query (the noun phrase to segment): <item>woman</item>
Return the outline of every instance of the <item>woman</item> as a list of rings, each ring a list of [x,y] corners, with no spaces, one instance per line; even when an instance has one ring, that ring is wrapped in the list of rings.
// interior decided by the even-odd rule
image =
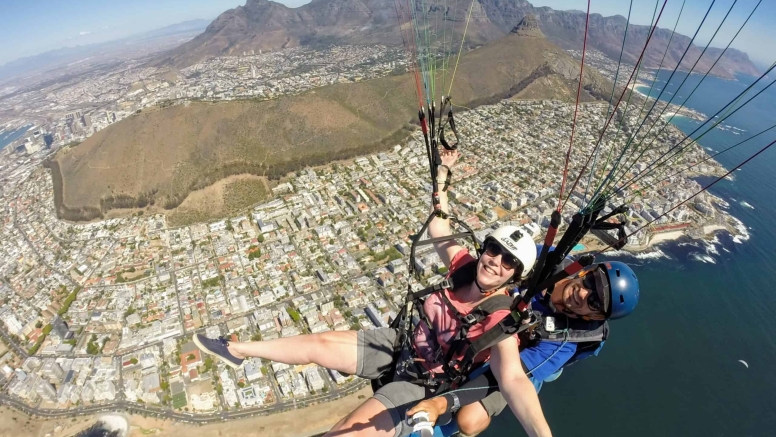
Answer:
[[[489,297],[506,293],[505,285],[527,278],[536,258],[535,243],[514,227],[502,227],[485,239],[485,249],[477,262],[464,247],[451,240],[436,244],[435,249],[451,274],[463,266],[476,262],[476,276],[471,282],[428,296],[423,305],[426,322],[420,322],[412,337],[412,349],[404,351],[422,365],[421,371],[436,373],[442,371],[441,357],[445,356],[451,339],[460,326],[458,315],[466,315]],[[370,379],[377,379],[392,367],[394,343],[398,332],[390,327],[368,331],[329,332],[256,342],[228,342],[224,339],[210,339],[198,334],[193,339],[197,346],[233,367],[239,367],[246,357],[256,357],[292,365],[315,364],[344,373]],[[433,389],[403,380],[404,371],[397,371],[394,381],[384,386],[353,412],[338,422],[327,435],[334,436],[407,436],[411,431],[404,413],[418,401],[434,395]],[[474,362],[489,362],[502,394],[529,436],[549,436],[550,432],[533,386],[520,365],[517,336],[512,336],[476,356]],[[474,340],[508,314],[509,310],[498,310],[468,330],[467,339]],[[460,154],[455,151],[443,151],[437,180],[445,180]],[[451,235],[449,220],[436,216],[429,225],[428,232],[432,238]],[[448,213],[447,193],[439,192],[439,211]]]

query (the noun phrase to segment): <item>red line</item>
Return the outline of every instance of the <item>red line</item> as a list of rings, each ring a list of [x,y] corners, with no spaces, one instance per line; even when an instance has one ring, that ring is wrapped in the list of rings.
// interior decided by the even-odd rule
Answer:
[[[558,201],[557,211],[561,213],[562,205],[562,198],[566,183],[570,156],[573,146],[573,142],[575,131],[579,103],[583,79],[584,63],[586,51],[586,44],[589,26],[590,10],[590,0],[588,0],[587,5],[586,25],[585,28],[583,44],[582,57],[580,67],[580,74],[577,93],[570,140],[570,144],[566,155],[562,181]]]
[[[587,167],[596,150],[600,144],[608,126],[615,114],[617,108],[621,102],[625,94],[628,90],[628,86],[633,78],[636,71],[635,66],[626,84],[622,93],[612,111],[600,135],[595,147],[591,152],[586,162],[582,167],[579,174],[576,179],[569,192],[573,192],[582,176],[586,167]],[[650,41],[657,27],[658,23],[668,0],[664,0],[664,3],[650,32],[639,58],[635,64],[636,67],[641,62]],[[562,209],[568,200],[568,198],[563,203]]]

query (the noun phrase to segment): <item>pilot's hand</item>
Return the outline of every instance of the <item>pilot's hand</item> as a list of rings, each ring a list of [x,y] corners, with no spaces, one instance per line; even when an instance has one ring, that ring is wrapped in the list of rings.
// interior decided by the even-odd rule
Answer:
[[[405,413],[410,417],[419,412],[426,412],[430,422],[435,424],[439,417],[444,414],[447,408],[447,400],[443,397],[434,397],[436,398],[427,399],[420,402]]]

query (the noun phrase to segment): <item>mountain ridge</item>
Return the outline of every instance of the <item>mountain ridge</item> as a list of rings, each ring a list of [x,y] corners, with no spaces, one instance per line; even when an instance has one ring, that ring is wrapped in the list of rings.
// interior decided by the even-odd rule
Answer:
[[[245,5],[226,11],[213,21],[203,33],[168,53],[156,62],[182,68],[212,57],[237,54],[252,50],[272,50],[301,45],[328,44],[402,44],[393,0],[316,0],[294,9],[269,0],[247,0]],[[466,46],[472,48],[505,36],[527,15],[535,15],[540,29],[549,40],[565,49],[580,49],[585,27],[585,14],[578,11],[557,11],[547,7],[535,7],[527,1],[474,0]],[[588,41],[590,47],[600,51],[612,59],[618,59],[627,20],[619,15],[608,17],[591,13]],[[759,70],[744,52],[730,48],[711,73],[721,77],[733,78],[736,73],[759,75]],[[649,32],[650,26],[630,24],[622,60],[632,65],[636,62]],[[671,30],[658,27],[644,56],[644,68],[657,68],[671,36]],[[451,14],[451,9],[467,11],[470,3],[465,0],[449,0],[447,9],[435,4],[429,5],[429,21],[462,22],[461,14]],[[673,68],[678,64],[679,57],[690,42],[689,37],[675,33],[663,68]],[[705,72],[722,52],[722,48],[709,48],[695,70]],[[694,44],[679,67],[688,70],[701,53],[701,48]],[[460,36],[460,29],[454,31]]]

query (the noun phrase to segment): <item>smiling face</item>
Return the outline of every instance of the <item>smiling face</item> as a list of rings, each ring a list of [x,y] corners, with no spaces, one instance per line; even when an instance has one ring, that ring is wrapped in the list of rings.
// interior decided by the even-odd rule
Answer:
[[[502,261],[503,254],[501,253],[495,256],[491,255],[486,249],[480,257],[477,269],[477,281],[480,287],[484,290],[492,290],[504,284],[511,279],[515,272],[515,269],[507,268],[503,266]],[[489,243],[493,245],[498,243]]]
[[[551,294],[551,301],[557,310],[563,312],[572,317],[582,317],[595,320],[602,320],[606,317],[601,312],[591,309],[588,300],[591,294],[596,292],[585,287],[583,283],[583,278],[569,278],[559,281],[555,286]]]

